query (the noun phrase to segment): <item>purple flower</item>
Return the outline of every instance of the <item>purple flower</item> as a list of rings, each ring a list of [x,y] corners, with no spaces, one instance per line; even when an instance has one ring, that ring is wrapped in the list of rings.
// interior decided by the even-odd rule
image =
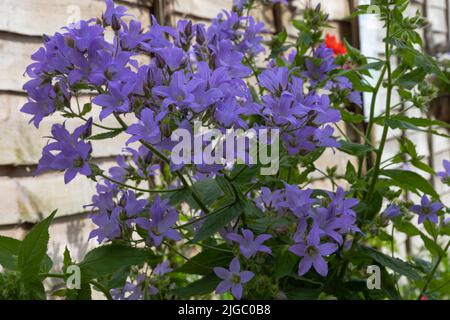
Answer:
[[[118,83],[110,83],[108,90],[110,92],[107,94],[101,94],[95,97],[92,101],[95,104],[103,107],[99,117],[101,121],[102,120],[114,112],[130,112],[130,101],[128,96],[131,92],[135,83],[130,82],[123,85]]]
[[[164,238],[166,238],[177,241],[181,240],[180,233],[171,227],[178,221],[178,212],[173,208],[168,205],[168,200],[163,200],[157,195],[149,211],[151,217],[147,218],[142,217],[134,219],[134,222],[140,227],[147,231],[149,236],[148,241],[157,247],[160,246]]]
[[[39,162],[36,174],[39,174],[45,171],[52,170],[65,170],[64,180],[66,184],[73,180],[77,174],[81,174],[87,176],[91,175],[92,172],[89,165],[89,159],[92,149],[91,144],[82,139],[90,135],[92,126],[92,118],[86,124],[79,127],[71,134],[66,130],[65,125],[55,124],[52,128],[52,139],[55,141],[46,145],[43,149],[42,156]]]
[[[328,272],[328,268],[327,263],[323,257],[323,256],[327,256],[335,252],[339,248],[335,243],[320,243],[319,229],[317,225],[314,225],[311,230],[305,242],[301,242],[294,245],[289,248],[289,252],[290,251],[296,255],[302,257],[299,266],[298,274],[301,276],[305,274],[313,267],[321,276],[326,276]]]
[[[313,189],[300,190],[297,186],[285,184],[285,201],[279,204],[280,207],[284,207],[288,209],[296,216],[300,218],[303,218],[311,215],[312,210],[312,206],[316,203],[316,200],[311,197],[313,192]]]
[[[215,267],[213,270],[218,277],[223,280],[219,284],[216,289],[216,294],[222,294],[230,290],[232,294],[236,299],[241,300],[243,293],[243,288],[242,284],[244,284],[248,282],[254,277],[254,273],[249,271],[240,271],[240,265],[239,261],[236,256],[231,262],[228,270],[222,267]]]
[[[257,204],[262,208],[264,207],[268,209],[275,208],[273,209],[278,210],[283,200],[283,196],[281,190],[275,190],[273,193],[269,188],[263,187],[261,189],[261,194],[259,198],[257,200]]]
[[[442,203],[436,202],[430,202],[429,198],[425,195],[423,195],[421,199],[421,204],[419,205],[414,205],[410,206],[409,210],[419,215],[418,220],[419,224],[423,223],[427,220],[433,223],[437,224],[438,222],[438,213],[443,207]]]
[[[399,206],[392,204],[388,206],[382,214],[382,216],[383,218],[391,220],[401,215],[401,209]]]
[[[28,100],[21,109],[21,112],[28,114],[33,115],[32,119],[29,121],[34,123],[35,127],[38,128],[41,121],[46,117],[50,115],[56,111],[56,105],[58,101],[64,100],[65,96],[67,101],[69,97],[68,94],[58,97],[58,95],[55,91],[54,87],[49,84],[43,85],[39,85],[41,81],[40,79],[34,79],[28,82],[24,85],[24,89],[27,91],[28,96]],[[60,88],[64,88],[64,92],[66,89],[64,83],[60,82],[61,85]]]
[[[193,84],[195,83],[185,84],[185,77],[184,72],[181,70],[174,73],[168,86],[158,86],[153,89],[153,95],[163,98],[162,108],[165,109],[170,105],[174,105],[178,107],[187,107],[194,102],[194,96],[191,91],[194,89]]]
[[[162,112],[156,115],[151,109],[146,108],[142,110],[139,122],[131,125],[127,129],[125,132],[133,136],[127,141],[127,144],[137,141],[141,139],[151,144],[156,144],[161,142],[161,133],[159,125],[159,122],[165,117],[166,113]]]
[[[111,25],[113,21],[112,22],[114,16],[116,19],[120,19],[121,17],[126,15],[127,8],[123,6],[115,6],[113,0],[105,0],[106,4],[106,10],[104,14],[103,15],[103,20],[109,25]]]
[[[214,116],[218,123],[222,125],[223,127],[228,128],[234,126],[242,128],[247,126],[240,116],[245,112],[243,108],[233,99],[228,99],[228,100],[218,103]]]
[[[158,293],[158,289],[150,284],[146,275],[144,274],[139,274],[133,282],[127,281],[123,288],[119,288],[111,289],[110,292],[114,300],[143,300],[146,292],[150,295],[155,295]]]
[[[326,128],[321,129],[317,129],[314,134],[314,136],[317,141],[317,145],[321,147],[334,147],[338,148],[341,144],[331,135],[335,132],[334,131],[333,127],[329,126],[324,127]]]
[[[254,238],[254,235],[252,231],[244,229],[241,230],[242,235],[235,233],[231,233],[227,235],[227,239],[231,240],[240,244],[240,251],[245,258],[249,259],[255,256],[259,252],[264,252],[270,254],[272,253],[272,250],[267,246],[261,244],[273,237],[268,234],[262,234]]]
[[[169,267],[169,260],[165,260],[165,261],[157,265],[154,270],[153,273],[158,276],[162,276],[173,271],[173,269]]]
[[[441,179],[442,182],[446,184],[450,184],[450,162],[447,160],[443,160],[443,166],[445,171],[439,172],[437,174]]]
[[[102,212],[97,213],[91,216],[92,222],[98,226],[98,228],[92,231],[91,231],[88,239],[97,238],[98,243],[102,243],[105,240],[112,240],[120,237],[121,235],[120,212],[116,210],[114,213]]]
[[[287,67],[280,67],[278,68],[273,68],[264,70],[258,78],[261,86],[266,89],[273,94],[279,94],[287,89],[289,80],[289,76],[290,72]]]
[[[90,206],[100,211],[92,215],[92,221],[99,227],[91,232],[89,238],[97,238],[99,243],[103,242],[105,239],[112,240],[118,238],[122,235],[122,231],[130,227],[129,219],[137,216],[144,211],[148,201],[144,199],[137,199],[136,195],[133,191],[121,192],[120,198],[116,203],[115,199],[119,193],[116,185],[112,184],[105,180],[105,185],[97,184],[97,190],[98,194],[93,197],[93,202]]]
[[[308,78],[313,86],[326,80],[329,76],[329,72],[337,68],[334,62],[334,55],[333,50],[328,48],[324,45],[320,45],[315,51],[314,54],[314,58],[308,58],[305,63],[306,71],[302,74]]]

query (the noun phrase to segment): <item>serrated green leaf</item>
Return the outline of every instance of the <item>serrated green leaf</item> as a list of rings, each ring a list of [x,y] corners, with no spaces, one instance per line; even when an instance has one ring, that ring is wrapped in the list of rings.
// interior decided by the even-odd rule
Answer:
[[[0,265],[6,269],[13,270],[17,270],[17,256],[21,243],[19,240],[4,236],[0,236]]]
[[[390,178],[398,185],[404,188],[412,191],[417,193],[420,191],[437,199],[439,199],[439,196],[435,190],[431,185],[428,180],[416,173],[408,170],[390,169],[392,170],[384,170],[379,174],[386,176]]]
[[[41,268],[41,265],[46,255],[49,238],[48,229],[57,211],[54,211],[51,215],[39,223],[30,231],[22,242],[19,249],[18,256],[18,261],[17,265],[23,279],[32,279],[37,277]]]
[[[375,250],[371,248],[365,247],[361,247],[362,252],[369,257],[370,257],[383,266],[387,267],[398,273],[403,275],[411,279],[415,280],[419,280],[421,277],[417,272],[411,265],[404,261],[397,258],[393,258]]]

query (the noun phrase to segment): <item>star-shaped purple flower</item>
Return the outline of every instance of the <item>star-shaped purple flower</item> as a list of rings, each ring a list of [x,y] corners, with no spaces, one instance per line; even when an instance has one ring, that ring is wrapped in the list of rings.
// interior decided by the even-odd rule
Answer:
[[[213,270],[216,275],[222,280],[216,288],[216,294],[222,294],[230,290],[232,294],[236,299],[241,300],[243,293],[243,288],[242,284],[244,284],[248,282],[254,277],[254,273],[249,271],[240,271],[240,265],[239,261],[236,256],[231,262],[228,270],[222,267],[215,267]]]
[[[427,196],[423,195],[421,199],[421,204],[419,205],[414,205],[410,206],[409,210],[419,215],[418,222],[419,224],[423,223],[427,220],[433,223],[437,224],[438,222],[438,211],[442,209],[443,207],[442,203],[436,202],[431,202]]]
[[[445,171],[438,172],[437,174],[441,179],[442,182],[450,185],[450,162],[447,160],[443,160],[443,166]]]
[[[246,229],[241,230],[242,235],[235,233],[231,233],[227,235],[228,239],[233,241],[239,243],[240,247],[240,251],[245,258],[249,259],[255,256],[259,252],[264,252],[270,254],[272,253],[272,249],[262,243],[273,237],[268,234],[261,234],[255,238],[253,232]]]
[[[299,263],[299,267],[298,274],[301,276],[305,274],[313,267],[321,276],[326,276],[328,272],[328,268],[327,263],[323,257],[323,256],[327,256],[335,252],[339,247],[334,243],[320,243],[319,229],[317,225],[313,225],[312,229],[307,237],[306,242],[301,242],[290,247],[289,250],[293,253],[298,256],[303,257]]]

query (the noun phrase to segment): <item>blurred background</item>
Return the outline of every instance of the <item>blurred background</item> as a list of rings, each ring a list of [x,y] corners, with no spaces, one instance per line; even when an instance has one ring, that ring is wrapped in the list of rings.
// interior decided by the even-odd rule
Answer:
[[[26,81],[24,71],[31,62],[30,55],[41,46],[43,34],[52,34],[71,22],[101,16],[105,6],[103,0],[0,0],[0,94],[0,234],[21,239],[33,225],[58,208],[58,214],[50,231],[51,235],[50,254],[56,263],[62,260],[62,253],[67,243],[73,257],[79,261],[90,248],[97,244],[94,240],[88,241],[89,232],[94,228],[83,205],[89,204],[96,185],[83,177],[78,177],[69,185],[64,184],[62,174],[50,173],[33,178],[34,171],[52,124],[64,120],[55,116],[44,119],[39,130],[28,124],[29,116],[18,112],[27,99],[21,87]],[[346,39],[353,46],[361,49],[364,54],[382,58],[384,30],[374,15],[367,14],[358,18],[349,17],[358,4],[369,4],[370,0],[332,0],[320,1],[294,0],[285,5],[260,6],[251,13],[259,20],[265,22],[270,33],[275,34],[286,28],[290,37],[296,37],[296,32],[291,26],[292,20],[301,17],[302,11],[307,5],[315,6],[320,3],[323,11],[329,14],[331,27],[327,32],[341,40]],[[129,7],[131,13],[145,25],[149,25],[151,15],[155,15],[161,24],[174,25],[179,18],[186,18],[207,24],[223,9],[231,9],[233,0],[128,0],[115,2]],[[412,16],[418,10],[430,20],[429,27],[423,31],[424,49],[435,57],[449,51],[450,33],[450,0],[411,0],[409,12]],[[419,154],[423,157],[422,161],[440,171],[443,159],[450,159],[450,140],[444,137],[432,136],[424,132],[415,132],[407,137],[417,145]],[[127,137],[119,137],[113,141],[96,142],[94,146],[94,156],[97,162],[107,166],[121,150]],[[444,90],[426,111],[413,111],[414,116],[433,117],[450,122],[449,92]],[[348,160],[342,152],[334,157],[331,151],[320,159],[322,170],[336,166],[344,171]],[[393,156],[399,147],[399,139],[407,134],[401,131],[391,131],[386,152],[386,158]],[[446,204],[450,205],[450,189],[444,187],[438,180],[430,178]],[[414,252],[414,245],[407,239],[399,239],[405,243],[400,247],[404,254]],[[360,137],[356,130],[341,125],[346,134],[358,143]],[[383,97],[378,99],[377,112],[383,112]],[[318,176],[316,184],[322,184],[326,187],[327,183]],[[365,114],[366,110],[355,109],[351,111]],[[80,125],[75,121],[70,119],[70,126]],[[373,139],[377,139],[380,133],[375,131]],[[394,103],[400,102],[400,98],[396,97]],[[365,102],[371,98],[364,95]]]

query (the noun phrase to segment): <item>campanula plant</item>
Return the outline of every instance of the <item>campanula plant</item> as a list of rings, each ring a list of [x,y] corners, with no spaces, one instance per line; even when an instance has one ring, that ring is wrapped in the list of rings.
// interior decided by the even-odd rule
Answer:
[[[446,276],[449,227],[447,210],[436,191],[423,175],[436,173],[422,161],[412,142],[404,138],[396,156],[388,159],[383,157],[389,129],[427,131],[445,136],[438,129],[449,125],[436,120],[408,117],[407,109],[424,109],[435,94],[429,76],[449,82],[433,59],[418,49],[422,44],[418,31],[427,24],[421,16],[405,17],[408,0],[374,0],[385,28],[385,59],[364,56],[355,48],[323,33],[328,17],[319,7],[305,9],[302,19],[292,22],[298,37],[289,38],[286,30],[272,37],[265,26],[249,15],[261,1],[234,1],[233,10],[220,12],[209,26],[182,19],[173,27],[160,25],[154,17],[148,29],[129,15],[126,8],[107,0],[103,16],[74,24],[51,36],[45,36],[43,46],[32,55],[33,62],[25,72],[30,79],[24,87],[29,99],[20,111],[30,115],[30,122],[38,128],[43,119],[59,114],[70,122],[76,119],[83,124],[72,131],[65,122],[54,124],[36,173],[63,171],[65,183],[83,177],[97,184],[91,203],[85,204],[96,227],[89,236],[100,246],[88,253],[83,261],[73,261],[66,248],[62,273],[51,273],[46,250],[48,235],[38,243],[38,255],[28,249],[37,232],[45,234],[54,214],[39,224],[22,242],[1,236],[0,241],[10,243],[8,254],[0,255],[0,263],[5,269],[0,278],[0,297],[46,298],[41,282],[48,277],[68,279],[71,264],[80,267],[81,287],[49,292],[70,299],[90,299],[92,290],[101,291],[107,299],[158,299],[204,297],[247,299],[356,299],[447,298]],[[266,143],[277,171],[265,175],[250,142],[220,149],[202,138],[196,130],[199,123],[214,136],[232,131],[276,131]],[[93,161],[94,141],[113,139],[124,135],[127,141],[113,166],[105,167]],[[396,258],[395,233],[402,233],[423,243],[426,253],[422,259]],[[323,171],[316,161],[326,154],[350,159],[341,176],[332,168]],[[371,291],[366,284],[368,266],[376,265],[381,274],[381,287]],[[348,106],[363,108],[362,92],[370,93],[368,125],[359,130],[363,117]],[[186,134],[200,149],[183,148],[183,161],[176,161],[178,139]],[[375,107],[382,86],[387,90],[384,113],[375,115]],[[358,133],[360,141],[351,140],[340,127],[344,122]],[[438,176],[448,183],[448,161]],[[377,70],[379,77],[374,87],[366,80]],[[376,126],[382,129],[379,142],[371,138]],[[205,161],[206,150],[213,150],[215,162]],[[394,93],[400,94],[402,104],[392,103]],[[367,14],[367,6],[360,6],[356,14]],[[224,155],[231,150],[234,162]],[[12,281],[22,284],[12,290]],[[415,204],[406,195],[415,195]],[[267,4],[287,1],[262,1]]]

